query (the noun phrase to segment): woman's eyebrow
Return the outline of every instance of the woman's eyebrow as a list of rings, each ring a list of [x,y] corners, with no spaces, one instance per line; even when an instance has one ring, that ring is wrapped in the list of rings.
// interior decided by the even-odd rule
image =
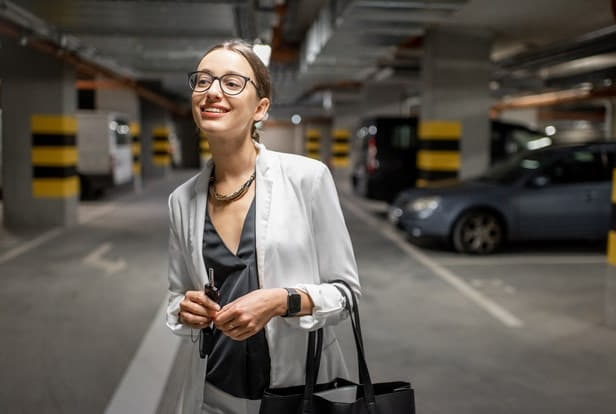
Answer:
[[[242,76],[246,76],[236,71],[227,71],[223,73],[219,76],[222,76],[230,74]],[[213,76],[217,76],[211,70],[205,69],[201,69],[203,70],[198,70],[197,72],[205,73]]]

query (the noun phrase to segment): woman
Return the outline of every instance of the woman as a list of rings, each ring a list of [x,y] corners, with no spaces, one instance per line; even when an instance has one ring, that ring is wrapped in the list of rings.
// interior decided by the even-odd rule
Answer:
[[[269,151],[260,143],[255,123],[264,119],[270,104],[271,83],[267,69],[248,44],[239,41],[230,41],[215,46],[207,52],[189,78],[192,93],[192,111],[195,123],[208,137],[212,158],[203,171],[177,188],[170,196],[169,290],[170,296],[166,323],[173,332],[193,338],[192,360],[183,393],[183,412],[230,413],[257,413],[264,388],[296,385],[304,383],[304,367],[308,331],[324,327],[323,353],[319,381],[326,381],[348,374],[343,357],[332,327],[346,317],[344,298],[332,280],[343,279],[359,294],[359,284],[353,250],[330,172],[323,163],[300,156]],[[220,295],[220,306],[203,294],[210,271]],[[200,358],[200,342],[205,343],[207,358]],[[204,327],[209,334],[196,341]]]

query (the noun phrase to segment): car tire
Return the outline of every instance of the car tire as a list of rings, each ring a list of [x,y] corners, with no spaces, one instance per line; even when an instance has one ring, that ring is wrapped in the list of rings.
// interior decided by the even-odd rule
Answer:
[[[472,210],[463,214],[456,222],[453,229],[452,236],[453,247],[457,252],[472,254],[490,254],[497,250],[501,245],[504,239],[504,227],[500,219],[492,212],[485,210]]]

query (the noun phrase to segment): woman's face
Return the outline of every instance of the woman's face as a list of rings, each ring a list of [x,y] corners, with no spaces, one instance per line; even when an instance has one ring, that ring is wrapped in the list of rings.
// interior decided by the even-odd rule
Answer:
[[[192,107],[193,117],[198,127],[207,134],[209,139],[218,136],[235,136],[250,137],[252,122],[262,120],[269,106],[269,100],[265,98],[259,98],[254,84],[248,81],[245,87],[240,94],[230,96],[223,93],[220,82],[215,79],[210,88],[204,92],[192,92]],[[248,77],[256,83],[254,72],[248,62],[241,54],[225,49],[217,49],[204,56],[196,70],[205,72],[215,77],[220,77],[226,74],[237,74]]]

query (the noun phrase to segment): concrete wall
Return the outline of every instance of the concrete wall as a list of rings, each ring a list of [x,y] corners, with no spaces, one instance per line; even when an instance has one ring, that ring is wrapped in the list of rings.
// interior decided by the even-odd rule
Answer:
[[[303,154],[303,144],[302,127],[293,125],[292,123],[276,122],[269,123],[266,123],[264,127],[260,132],[261,140],[266,146],[269,149],[288,153]]]

